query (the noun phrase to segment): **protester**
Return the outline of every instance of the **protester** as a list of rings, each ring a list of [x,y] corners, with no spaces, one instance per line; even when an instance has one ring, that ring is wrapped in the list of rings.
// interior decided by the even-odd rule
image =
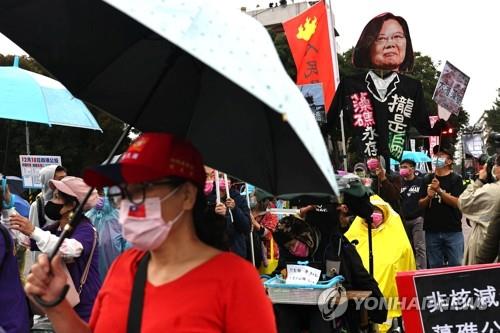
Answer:
[[[275,237],[280,246],[280,261],[278,269],[286,268],[286,264],[295,264],[299,261],[307,260],[310,266],[320,269],[328,279],[338,274],[342,275],[346,280],[342,285],[348,290],[370,290],[374,298],[384,304],[384,298],[375,280],[371,277],[363,266],[361,259],[355,248],[342,234],[340,222],[342,215],[345,215],[348,209],[346,205],[341,205],[347,209],[343,211],[338,203],[329,203],[322,199],[312,198],[301,202],[303,206],[300,210],[302,216],[289,216],[279,221]],[[356,308],[353,304],[349,304],[345,315],[333,321],[328,321],[323,318],[317,306],[286,304],[276,304],[275,309],[278,331],[285,333],[296,333],[306,330],[313,332],[337,332],[343,329],[352,332],[359,332],[363,325],[362,314],[363,306]],[[373,322],[380,323],[384,322],[387,316],[387,309],[382,307],[368,309],[369,318]],[[294,238],[304,245],[291,247]],[[352,208],[357,211],[352,200]]]
[[[262,259],[260,265],[257,266],[261,274],[272,274],[275,270],[277,268],[279,256],[279,249],[278,245],[275,241],[273,235],[276,229],[278,222],[278,216],[267,211],[268,208],[275,208],[275,207],[271,200],[274,196],[260,189],[256,188],[252,196],[255,200],[255,205],[251,204],[251,218],[253,233],[253,237],[258,237],[262,243],[261,250],[261,255]],[[259,253],[254,253],[254,256],[259,255]]]
[[[354,164],[354,172],[358,177],[362,178],[366,178],[368,175],[368,170],[366,164],[362,162],[361,162]]]
[[[472,224],[472,229],[465,248],[464,261],[465,266],[479,263],[479,249],[484,242],[487,233],[488,225],[494,221],[500,219],[500,155],[496,157],[491,173],[491,177],[496,181],[493,183],[487,183],[488,176],[487,165],[485,164],[479,173],[478,179],[473,183],[468,186],[458,199],[458,207],[462,213]],[[496,250],[491,253],[496,253]]]
[[[403,180],[401,191],[402,215],[404,225],[415,255],[417,269],[425,269],[427,266],[425,238],[425,233],[423,227],[424,222],[422,215],[422,210],[418,204],[420,192],[423,182],[423,177],[415,175],[415,170],[416,164],[413,160],[405,159],[400,162],[400,168],[399,172]]]
[[[30,328],[30,323],[28,311],[28,305],[22,287],[20,275],[17,265],[17,260],[14,254],[15,244],[8,229],[0,222],[0,314],[0,331],[8,333],[28,333]]]
[[[400,213],[401,199],[400,195],[401,185],[401,177],[397,174],[391,171],[390,168],[386,171],[385,160],[381,158],[370,158],[367,162],[370,177],[372,180],[371,187],[373,192],[381,197],[385,201],[390,204],[392,208],[398,213]]]
[[[107,272],[115,258],[125,251],[129,246],[123,236],[121,226],[119,223],[119,210],[109,198],[107,195],[107,188],[101,192],[95,207],[88,211],[86,215],[96,229],[98,234],[99,240],[98,245],[99,271],[101,282],[103,281],[107,273]]]
[[[399,215],[391,208],[389,204],[376,195],[372,195],[369,200],[373,206],[373,212],[371,216],[372,225],[373,258],[374,276],[385,298],[389,300],[389,305],[386,323],[379,326],[379,332],[386,332],[391,326],[393,318],[401,317],[401,310],[398,304],[395,303],[398,297],[398,293],[395,280],[397,272],[402,272],[415,270],[415,262],[413,252]],[[366,218],[357,217],[354,221],[345,235],[350,242],[357,241],[356,249],[361,257],[364,267],[369,269],[369,247],[367,222]]]
[[[15,208],[16,212],[25,217],[28,217],[30,205],[21,195],[22,195],[20,188],[16,191],[17,186],[12,186],[12,180],[7,177],[0,174],[0,178],[2,179],[2,192],[9,192],[10,196],[10,203],[4,205],[5,207],[12,206]]]
[[[230,190],[228,195],[226,188],[226,183],[222,173],[220,173],[220,178],[219,187],[221,203],[217,202],[215,186],[215,181],[210,193],[207,198],[208,202],[214,204],[216,213],[226,217],[226,231],[230,250],[243,258],[245,258],[250,261],[251,259],[248,255],[248,241],[251,228],[250,212],[245,198],[237,191],[231,188],[230,179],[228,182],[227,186]]]
[[[89,320],[92,308],[98,291],[101,285],[98,270],[97,233],[87,217],[81,215],[81,220],[72,233],[71,237],[64,240],[60,250],[66,264],[67,271],[76,290],[71,290],[78,294],[72,294],[80,299],[75,299],[74,309],[80,318],[85,321]],[[33,225],[25,218],[18,215],[11,217],[11,228],[20,231],[31,238],[32,248],[48,254],[53,251],[61,232],[74,216],[75,211],[90,189],[80,177],[67,176],[59,180],[50,179],[49,183],[53,191],[53,198],[45,203],[44,213],[52,220],[57,221],[57,223],[40,228]],[[95,189],[83,209],[87,211],[96,205],[97,193]],[[66,282],[66,275],[59,261],[56,270],[62,273]]]
[[[424,225],[426,244],[426,250],[429,268],[434,268],[446,266],[457,266],[462,264],[464,245],[464,239],[462,231],[461,222],[462,215],[458,207],[458,198],[464,189],[462,179],[459,175],[455,174],[452,169],[453,159],[451,150],[437,146],[434,149],[434,157],[432,162],[435,168],[435,173],[428,174],[424,177],[424,181],[420,190],[420,195],[419,206],[424,210]]]
[[[487,229],[483,242],[479,244],[476,259],[478,264],[492,263],[500,261],[500,218],[497,217],[490,222]]]
[[[42,190],[36,197],[35,201],[31,205],[29,215],[29,219],[32,224],[36,227],[43,228],[47,224],[52,224],[56,222],[47,217],[44,212],[44,208],[46,203],[52,199],[53,190],[48,182],[53,179],[56,180],[60,180],[67,176],[67,171],[63,166],[57,165],[49,165],[42,168],[39,173],[40,179],[42,186]]]
[[[20,215],[16,208],[15,202],[19,202],[19,197],[10,193],[10,188],[5,177],[4,176],[1,180],[0,194],[1,212],[0,222],[8,229],[13,241],[13,251],[17,259],[18,267],[22,283],[24,283],[24,279],[23,272],[25,268],[25,255],[30,245],[29,238],[17,231],[11,228],[11,221],[13,216]]]
[[[100,166],[86,171],[84,177],[89,185],[100,187],[118,185],[122,199],[120,205],[120,222],[123,226],[124,236],[135,248],[127,251],[115,260],[99,293],[89,325],[80,320],[61,294],[66,278],[60,267],[60,257],[50,264],[53,273],[48,275],[49,265],[46,256],[40,256],[38,264],[33,267],[26,289],[28,294],[40,296],[45,301],[60,301],[57,305],[46,310],[58,333],[103,332],[127,332],[127,316],[137,332],[270,332],[276,332],[271,305],[265,294],[257,273],[253,267],[233,254],[222,252],[213,247],[212,220],[206,216],[214,217],[213,211],[206,211],[206,199],[204,195],[205,175],[200,154],[188,143],[167,133],[145,133],[133,142],[118,164]]]

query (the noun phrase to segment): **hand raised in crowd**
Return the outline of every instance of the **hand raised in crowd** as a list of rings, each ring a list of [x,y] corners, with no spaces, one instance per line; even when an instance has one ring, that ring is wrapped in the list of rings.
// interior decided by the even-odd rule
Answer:
[[[485,181],[487,180],[487,165],[486,163],[480,171],[479,170],[479,174],[478,176],[480,180]]]
[[[381,167],[380,166],[375,169],[375,171],[377,176],[380,181],[384,181],[388,178],[386,178],[386,174],[385,170]]]
[[[30,221],[26,218],[18,214],[10,216],[10,227],[12,230],[16,230],[28,236],[32,234],[35,229],[34,225],[30,223]]]
[[[231,210],[235,208],[236,205],[234,199],[230,198],[227,198],[225,202],[227,208],[231,209]]]
[[[435,192],[439,192],[440,187],[440,183],[438,179],[437,178],[433,178],[433,180],[432,180],[430,185],[431,189]]]
[[[308,212],[315,210],[317,206],[315,205],[310,205],[303,207],[299,209],[299,215],[303,218],[305,217]]]
[[[31,271],[27,278],[27,281],[24,289],[29,297],[37,296],[41,297],[43,301],[52,302],[60,296],[64,287],[67,283],[67,276],[63,269],[62,259],[60,255],[56,255],[54,259],[50,263],[46,254],[41,254],[38,258],[38,262],[32,266]]]
[[[227,210],[227,206],[222,203],[218,203],[215,207],[215,213],[222,216],[226,216]]]
[[[436,191],[433,190],[430,184],[429,185],[427,189],[427,196],[431,199],[435,197]]]

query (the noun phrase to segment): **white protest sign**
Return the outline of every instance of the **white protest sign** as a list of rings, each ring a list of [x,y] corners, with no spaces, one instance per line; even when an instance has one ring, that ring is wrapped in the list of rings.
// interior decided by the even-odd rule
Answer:
[[[32,155],[19,155],[20,161],[21,173],[23,181],[23,188],[31,188],[40,189],[42,188],[42,184],[40,180],[40,175],[39,173],[42,168],[49,165],[61,165],[61,156]]]
[[[467,75],[462,72],[457,68],[447,61],[446,62],[437,84],[433,96],[433,100],[444,109],[456,115],[458,115],[460,111],[460,106],[470,79]],[[444,116],[446,114],[441,111]]]
[[[297,284],[306,285],[310,284],[314,285],[318,282],[321,275],[321,270],[316,269],[308,266],[302,265],[287,265],[287,273],[286,284]]]

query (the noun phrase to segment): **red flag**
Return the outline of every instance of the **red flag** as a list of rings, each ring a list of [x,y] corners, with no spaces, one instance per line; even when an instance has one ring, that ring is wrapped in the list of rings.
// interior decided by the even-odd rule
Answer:
[[[329,29],[327,11],[324,1],[320,1],[299,15],[283,23],[283,28],[297,68],[297,84],[322,83],[325,102],[325,106],[327,113],[335,93],[335,83],[332,60],[332,51],[330,45]]]

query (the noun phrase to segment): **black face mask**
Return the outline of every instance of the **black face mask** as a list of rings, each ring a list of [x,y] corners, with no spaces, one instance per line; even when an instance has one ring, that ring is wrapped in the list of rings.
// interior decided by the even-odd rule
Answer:
[[[44,209],[45,215],[52,220],[57,221],[61,220],[62,215],[60,212],[64,205],[65,204],[58,204],[51,201],[48,201],[45,206]]]

